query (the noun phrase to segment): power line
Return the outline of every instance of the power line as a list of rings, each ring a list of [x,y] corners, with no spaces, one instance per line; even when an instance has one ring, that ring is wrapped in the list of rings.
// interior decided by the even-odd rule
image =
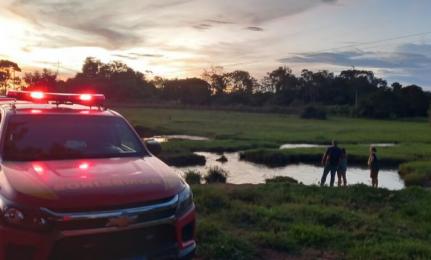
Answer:
[[[431,34],[431,31],[427,31],[425,32],[415,33],[403,35],[387,38],[371,41],[340,46],[331,48],[323,49],[310,52],[308,53],[318,53],[343,49],[350,48],[355,48],[363,46],[379,44],[391,41],[395,41],[405,39],[423,36]],[[243,65],[249,65],[263,63],[262,59],[251,61],[247,62],[231,63],[217,65],[217,66],[224,67],[233,67]],[[184,69],[181,71],[196,71],[200,69],[188,68],[190,69]],[[291,53],[294,54],[302,54],[300,53]]]
[[[373,41],[358,43],[347,45],[331,48],[323,49],[311,52],[312,53],[317,53],[331,51],[349,48],[353,48],[360,47],[366,45],[372,45],[380,43],[384,43],[390,41],[394,41],[404,39],[417,37],[424,36],[430,34],[431,34],[431,30],[430,31],[418,33],[403,35],[395,37],[387,38],[382,39]],[[298,54],[300,53],[295,53]]]

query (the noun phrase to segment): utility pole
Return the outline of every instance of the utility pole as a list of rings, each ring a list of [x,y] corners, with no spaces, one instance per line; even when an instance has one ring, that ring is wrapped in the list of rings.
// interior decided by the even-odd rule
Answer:
[[[355,81],[355,108],[356,112],[358,108],[358,86]],[[356,66],[352,65],[352,70],[353,68],[352,72],[354,73],[355,69],[355,67]]]

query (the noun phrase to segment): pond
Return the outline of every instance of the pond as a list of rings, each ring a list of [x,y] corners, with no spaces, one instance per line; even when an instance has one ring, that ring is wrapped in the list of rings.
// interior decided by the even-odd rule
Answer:
[[[288,149],[305,148],[312,148],[327,147],[327,145],[311,144],[294,144],[288,143],[290,144],[284,144],[280,146],[280,149]]]
[[[197,170],[202,174],[206,173],[207,169],[213,166],[217,166],[221,167],[229,172],[228,182],[235,184],[256,184],[265,183],[265,179],[272,178],[278,176],[288,176],[293,178],[306,185],[319,184],[322,171],[322,167],[305,164],[291,165],[283,167],[273,168],[244,161],[239,160],[239,153],[223,153],[228,161],[223,163],[217,161],[221,156],[220,154],[203,152],[199,152],[198,154],[206,157],[207,162],[205,166],[181,167],[174,168],[181,173],[189,170]],[[403,189],[405,186],[396,169],[382,169],[379,174],[379,187],[395,190]],[[369,177],[369,171],[365,168],[353,168],[348,168],[347,177],[348,184],[357,184],[362,183],[367,185],[371,185],[371,181]],[[327,183],[331,180],[328,175]]]
[[[304,143],[300,144],[288,143],[289,144],[284,144],[280,146],[280,149],[287,149],[306,148],[324,148],[329,146],[330,145],[312,144],[307,143],[309,144]],[[393,147],[397,145],[394,143],[376,143],[374,144],[361,144],[361,146],[365,146],[370,147],[370,146],[379,147]]]
[[[149,138],[145,138],[145,140],[154,140],[160,143],[164,143],[173,140],[181,140],[200,141],[209,141],[210,139],[206,137],[199,136],[185,135],[162,135],[158,136],[154,136]]]

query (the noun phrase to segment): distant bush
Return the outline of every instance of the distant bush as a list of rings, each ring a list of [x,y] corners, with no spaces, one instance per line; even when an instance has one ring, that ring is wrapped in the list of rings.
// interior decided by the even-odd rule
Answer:
[[[298,181],[296,179],[286,176],[277,176],[275,177],[270,179],[266,179],[265,181],[267,184],[272,183],[285,183],[294,184],[298,184]]]
[[[401,164],[399,172],[401,176],[404,180],[407,186],[420,186],[431,187],[431,162],[427,161],[415,161],[417,162],[412,162]]]
[[[305,108],[301,115],[301,118],[306,119],[314,119],[325,120],[327,117],[326,112],[324,109],[315,107],[313,106],[309,106]]]
[[[136,132],[137,132],[140,137],[144,138],[148,138],[154,136],[155,134],[153,130],[146,127],[140,126],[142,125],[134,125],[134,128]]]
[[[206,158],[204,156],[192,153],[164,153],[162,152],[159,157],[162,160],[166,163],[171,166],[179,167],[183,167],[200,165],[204,166],[206,162]]]
[[[186,182],[191,185],[196,184],[201,184],[202,178],[201,174],[197,171],[191,170],[187,170],[184,175],[185,177]]]
[[[228,172],[225,170],[219,167],[215,166],[210,168],[209,169],[206,176],[204,178],[207,184],[208,183],[226,183],[228,175]]]

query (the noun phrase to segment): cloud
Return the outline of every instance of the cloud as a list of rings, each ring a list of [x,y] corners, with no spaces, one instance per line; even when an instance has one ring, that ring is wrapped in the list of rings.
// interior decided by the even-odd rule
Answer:
[[[252,26],[248,26],[250,27],[243,28],[246,30],[258,32],[264,31],[264,29],[260,27]]]
[[[346,51],[342,52],[332,52],[310,53],[304,53],[285,58],[279,59],[280,62],[285,63],[310,63],[327,64],[339,66],[354,66],[370,68],[397,69],[408,69],[423,68],[431,66],[431,57],[425,54],[406,52],[373,52],[351,51]]]
[[[115,57],[122,58],[132,60],[137,60],[143,58],[161,58],[164,56],[160,54],[142,53],[136,53],[118,54],[118,53],[116,54],[111,55]]]
[[[345,0],[236,0],[158,0],[90,0],[1,0],[0,5],[0,12],[12,13],[16,22],[25,25],[15,39],[9,39],[9,46],[17,46],[16,56],[23,57],[21,63],[34,64],[35,60],[61,60],[79,70],[86,55],[93,55],[103,60],[115,58],[127,59],[129,63],[137,69],[145,70],[149,67],[157,73],[171,76],[190,69],[194,71],[211,65],[242,64],[258,61],[259,63],[272,62],[274,58],[270,51],[276,52],[278,46],[283,44],[285,37],[284,31],[275,33],[277,26],[287,21],[281,19],[308,11],[320,6],[331,5]],[[268,49],[268,43],[275,45],[273,49]]]
[[[112,49],[126,48],[131,46],[142,45],[148,37],[153,37],[145,33],[148,29],[161,28],[176,28],[187,27],[191,24],[193,28],[200,30],[207,30],[217,25],[250,24],[258,25],[270,20],[303,12],[321,4],[333,4],[338,0],[270,0],[266,1],[256,0],[242,0],[238,1],[222,0],[218,1],[208,0],[163,0],[156,2],[149,0],[131,0],[117,1],[95,0],[90,1],[82,0],[61,1],[57,0],[16,0],[7,6],[9,10],[29,21],[33,24],[39,26],[38,30],[53,32],[63,29],[68,29],[77,39],[81,35],[91,36],[92,45]],[[53,45],[67,45],[68,41],[62,41]],[[258,26],[249,28],[249,30],[259,31]],[[88,41],[83,41],[82,45],[89,45]],[[71,46],[76,44],[76,39]],[[47,46],[52,45],[46,42]]]
[[[193,25],[193,29],[194,28],[198,30],[207,30],[211,28],[213,26],[210,24],[200,23],[202,24]]]
[[[341,67],[349,67],[354,66],[369,69],[375,69],[379,70],[386,76],[393,80],[398,80],[409,83],[416,82],[427,87],[431,87],[431,80],[427,72],[431,66],[431,44],[405,44],[398,47],[393,52],[371,51],[350,51],[332,52],[302,53],[279,59],[278,61],[284,63],[318,64],[323,65],[329,65]]]

